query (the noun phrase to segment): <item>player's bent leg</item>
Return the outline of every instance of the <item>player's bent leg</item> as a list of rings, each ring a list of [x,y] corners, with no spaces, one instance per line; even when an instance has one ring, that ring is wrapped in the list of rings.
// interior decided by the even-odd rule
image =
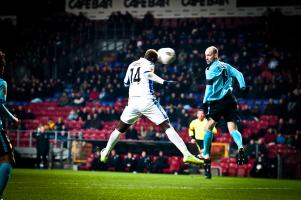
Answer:
[[[5,188],[7,184],[9,178],[12,171],[12,167],[10,163],[0,163],[0,199],[2,199],[2,196]]]
[[[176,145],[176,147],[180,150],[184,157],[183,160],[184,163],[203,164],[204,162],[193,155],[189,152],[183,140],[182,139],[170,124],[168,119],[162,123],[158,125],[164,130],[168,137],[171,142]]]
[[[213,133],[212,131],[214,127],[216,124],[216,122],[211,118],[210,117],[205,128],[204,141],[204,149],[202,155],[201,153],[201,158],[205,160],[210,158],[210,149],[213,137]]]
[[[105,148],[101,150],[100,157],[100,161],[105,163],[107,162],[109,153],[114,147],[118,141],[122,133],[126,132],[131,125],[129,124],[127,124],[120,120],[116,128],[111,134],[109,139]]]
[[[236,122],[227,122],[228,128],[231,135],[238,148],[238,154],[237,161],[238,165],[246,164],[247,163],[247,159],[245,155],[245,152],[243,146],[242,138],[241,134],[238,130]]]

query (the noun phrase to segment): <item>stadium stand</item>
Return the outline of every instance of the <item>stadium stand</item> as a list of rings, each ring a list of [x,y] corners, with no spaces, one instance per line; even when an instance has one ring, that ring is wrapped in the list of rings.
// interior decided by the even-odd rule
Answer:
[[[250,92],[246,95],[238,94],[242,119],[240,128],[246,145],[252,140],[263,140],[267,151],[264,159],[272,160],[279,156],[285,160],[284,165],[295,172],[285,175],[290,178],[300,178],[300,140],[301,136],[300,119],[300,107],[301,80],[300,71],[295,60],[299,52],[287,43],[297,40],[298,33],[281,31],[297,21],[298,17],[291,18],[287,16],[280,17],[281,29],[269,16],[261,17],[206,18],[188,19],[155,19],[151,29],[141,24],[143,20],[121,16],[112,16],[111,20],[90,21],[83,16],[61,13],[61,14],[38,19],[28,27],[25,19],[15,27],[12,22],[0,20],[1,27],[8,32],[17,27],[21,42],[17,50],[8,63],[9,73],[16,76],[7,77],[10,103],[15,114],[23,120],[23,126],[10,131],[9,135],[15,147],[31,147],[36,144],[31,134],[41,125],[47,125],[50,119],[55,122],[61,117],[67,132],[73,137],[88,140],[107,140],[126,102],[127,91],[121,84],[127,66],[133,59],[138,58],[145,49],[169,46],[177,50],[177,61],[171,65],[161,65],[157,67],[157,74],[167,79],[177,80],[181,83],[174,88],[156,86],[161,104],[165,107],[173,124],[177,128],[185,142],[189,142],[187,127],[196,110],[201,104],[205,86],[204,69],[204,50],[209,44],[217,43],[221,53],[220,57],[242,71],[250,88]],[[256,164],[255,160],[249,159],[249,164],[237,166],[233,157],[218,160],[216,165],[222,168],[222,175],[235,176],[252,176],[252,170]],[[164,173],[179,173],[184,168],[178,156],[170,156],[168,160],[169,167],[164,169]],[[231,150],[232,139],[221,124],[213,142],[229,143]],[[139,136],[151,126],[151,122],[144,118],[134,124]],[[119,39],[121,47],[114,43],[114,48],[110,50],[100,46],[103,38]],[[90,171],[94,158],[94,153],[88,157],[87,161],[80,169]],[[117,21],[123,20],[132,26],[113,27],[109,25]],[[156,141],[167,140],[156,126]],[[280,132],[285,138],[284,144],[277,144],[276,137]],[[63,106],[59,103],[64,92],[66,96]],[[53,136],[51,142],[54,143],[60,137],[60,131],[58,136]],[[25,117],[28,111],[33,114],[30,119]],[[99,128],[92,127],[93,122],[98,124]],[[72,111],[75,117],[69,120]],[[24,112],[18,112],[19,105]],[[92,117],[95,113],[95,118],[89,120],[88,116]],[[279,126],[281,119],[284,126]],[[30,69],[25,73],[23,68]],[[121,139],[126,141],[124,134]],[[283,37],[289,40],[284,42]]]

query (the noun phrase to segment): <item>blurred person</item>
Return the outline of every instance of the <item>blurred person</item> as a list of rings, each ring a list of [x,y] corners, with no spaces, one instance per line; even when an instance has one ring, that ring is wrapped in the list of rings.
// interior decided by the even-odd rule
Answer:
[[[55,122],[54,130],[58,130],[59,131],[63,130],[64,123],[62,117],[59,117],[57,120],[56,124]]]
[[[276,144],[283,144],[283,146],[286,142],[286,139],[282,133],[280,132],[278,132],[275,140]]]
[[[78,118],[78,113],[74,110],[72,109],[69,113],[67,119],[70,120],[77,120]]]
[[[297,130],[294,135],[294,139],[292,145],[294,146],[299,150],[301,150],[301,131],[299,130]]]
[[[146,151],[142,151],[140,158],[137,161],[137,172],[150,172],[151,168],[151,160],[150,156],[147,155]]]
[[[58,101],[58,105],[61,106],[67,106],[69,104],[70,100],[67,93],[65,92],[64,91],[60,97],[59,97]]]
[[[153,167],[153,172],[156,173],[162,173],[165,168],[169,167],[168,160],[169,159],[165,156],[163,151],[161,150],[160,150],[157,158],[154,162]]]
[[[296,120],[294,120],[291,116],[288,120],[287,124],[286,122],[286,128],[284,133],[283,131],[283,134],[288,135],[294,134],[298,128],[297,123],[296,125]]]
[[[88,113],[87,118],[83,126],[84,129],[88,129],[92,128],[92,116],[93,115],[89,114]]]
[[[136,129],[135,130],[134,126],[131,126],[126,132],[126,139],[131,139],[136,140],[140,139],[138,137],[138,133]]]
[[[41,125],[37,128],[37,130],[34,134],[35,139],[36,137],[36,153],[37,151],[36,162],[37,168],[42,168],[47,169],[48,167],[48,163],[49,145],[50,145],[49,141],[49,137],[47,132],[46,126]]]
[[[248,143],[246,150],[245,148],[245,153],[248,158],[256,158],[256,145],[254,139],[252,139],[249,141],[249,145]]]
[[[115,130],[111,134],[106,146],[101,152],[101,161],[106,162],[109,153],[114,147],[120,137],[121,133],[123,133],[143,115],[162,128],[167,135],[170,141],[180,150],[184,157],[183,159],[184,163],[188,163],[203,164],[203,161],[192,155],[188,150],[184,142],[172,126],[166,113],[160,104],[156,99],[153,87],[153,81],[165,85],[175,85],[176,81],[168,81],[161,78],[154,73],[154,68],[158,58],[157,50],[150,49],[145,52],[144,57],[131,63],[128,68],[124,80],[124,85],[129,87],[129,97],[128,104],[125,108],[120,118],[120,120]]]
[[[49,131],[50,130],[54,130],[55,128],[55,122],[51,119],[49,119],[47,124],[48,126]]]
[[[99,90],[98,92],[97,87],[93,87],[92,91],[90,91],[89,96],[89,100],[93,101],[97,101],[97,100],[99,96]]]
[[[206,118],[205,119],[205,114],[203,109],[199,109],[197,112],[197,119],[194,119],[189,125],[189,130],[188,128],[190,138],[191,138],[190,142],[197,145],[198,150],[198,154],[201,154],[203,151],[203,144],[204,140],[205,128],[208,122]],[[204,166],[205,173],[205,177],[210,179],[212,177],[211,172],[211,160],[209,159],[207,159]],[[218,133],[217,132],[217,130],[214,126],[213,131],[214,134]],[[211,148],[212,147],[209,147],[209,153]]]
[[[91,170],[95,171],[99,171],[103,169],[105,169],[103,164],[104,163],[100,162],[99,158],[100,156],[100,152],[98,151],[96,151],[94,155],[95,155],[91,163]]]
[[[256,159],[253,165],[253,168],[251,170],[251,176],[254,177],[267,177],[268,165],[267,161],[266,160],[266,156],[265,158],[264,154],[260,154]]]
[[[269,145],[270,144],[275,144],[276,139],[276,135],[275,131],[272,127],[268,127],[267,130],[267,131],[264,135],[264,139],[265,143]]]
[[[144,131],[146,132],[144,139],[147,140],[155,140],[156,138],[156,132],[153,126],[150,126],[148,130]]]
[[[60,129],[60,133],[58,135],[58,140],[62,141],[60,142],[63,143],[63,148],[67,148],[68,140],[68,130],[65,125],[63,125],[61,131]]]
[[[122,171],[122,157],[121,159],[120,155],[117,154],[115,149],[113,149],[110,154],[108,159],[108,163],[107,164],[108,168],[112,168],[116,171]]]
[[[75,92],[71,94],[73,95],[72,98],[73,98],[72,101],[74,102],[72,102],[74,106],[78,106],[80,107],[85,106],[85,104],[86,102],[84,97],[78,92]]]
[[[78,113],[78,116],[84,121],[88,120],[87,119],[87,116],[89,113],[86,107],[85,107],[81,109],[80,109]]]
[[[243,74],[236,69],[230,65],[219,60],[218,50],[215,46],[211,46],[206,49],[205,54],[206,61],[209,66],[207,67],[205,72],[206,78],[206,87],[203,102],[205,108],[207,112],[205,116],[209,119],[205,129],[204,140],[204,150],[201,156],[204,160],[210,160],[210,147],[212,142],[213,136],[213,129],[216,124],[220,119],[222,115],[227,123],[228,129],[237,146],[238,150],[238,154],[237,163],[240,165],[246,163],[246,158],[244,154],[244,150],[241,133],[238,130],[237,124],[240,120],[238,109],[238,104],[236,99],[232,93],[233,88],[232,86],[233,76],[237,79],[241,90],[246,92],[247,90],[244,79]]]
[[[35,119],[35,116],[30,108],[28,108],[25,112],[24,117],[22,118],[27,119]]]
[[[102,126],[101,121],[99,117],[97,112],[95,112],[94,114],[93,112],[91,124],[91,128],[97,129],[101,129]]]
[[[134,155],[130,152],[128,152],[127,155],[124,160],[124,170],[127,171],[131,172],[135,172],[136,170],[137,161]]]
[[[15,160],[13,152],[13,149],[9,139],[3,127],[2,119],[2,115],[9,119],[17,123],[19,123],[19,119],[15,117],[12,113],[10,113],[4,104],[6,103],[7,91],[7,85],[6,81],[2,79],[4,72],[6,62],[5,59],[5,55],[1,50],[0,52],[0,70],[1,75],[0,82],[0,103],[1,101],[0,110],[1,114],[0,123],[0,132],[1,130],[0,137],[0,199],[2,200],[3,198],[3,193],[5,189],[10,176],[12,172],[12,165],[15,164]]]

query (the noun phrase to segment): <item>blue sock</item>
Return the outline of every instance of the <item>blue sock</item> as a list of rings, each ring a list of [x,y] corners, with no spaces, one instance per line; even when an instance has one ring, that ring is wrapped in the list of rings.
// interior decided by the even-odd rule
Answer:
[[[241,133],[237,130],[233,130],[235,131],[230,132],[231,135],[237,145],[238,149],[242,148],[243,147],[242,142],[242,138]]]
[[[3,194],[4,190],[6,186],[10,175],[12,170],[12,167],[10,163],[0,163],[0,198]]]
[[[211,131],[207,130],[206,129],[204,136],[204,149],[203,154],[205,155],[209,155],[210,153],[210,149],[213,137],[213,133]]]

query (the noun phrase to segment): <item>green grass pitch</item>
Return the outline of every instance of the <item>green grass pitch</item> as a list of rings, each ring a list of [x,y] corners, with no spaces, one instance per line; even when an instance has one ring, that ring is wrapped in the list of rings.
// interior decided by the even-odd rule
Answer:
[[[228,177],[215,177],[211,180],[206,180],[203,176],[197,175],[181,175],[128,173],[106,172],[73,171],[61,170],[43,170],[21,169],[14,169],[13,174],[6,189],[4,197],[8,200],[110,200],[124,200],[128,199],[133,200],[156,200],[161,199],[186,200],[220,200],[225,199],[234,200],[269,199],[274,200],[301,199],[301,181],[295,180],[286,180],[264,179]]]

